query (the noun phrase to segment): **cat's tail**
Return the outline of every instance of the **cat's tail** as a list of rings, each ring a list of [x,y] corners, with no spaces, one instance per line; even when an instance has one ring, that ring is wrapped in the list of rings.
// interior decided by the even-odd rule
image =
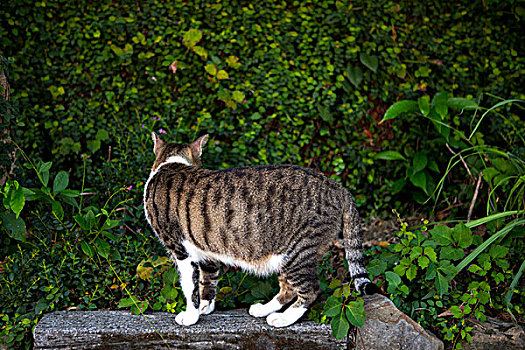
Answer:
[[[355,287],[360,293],[368,295],[378,293],[380,292],[379,288],[369,280],[366,268],[364,266],[364,262],[362,250],[362,234],[359,216],[355,203],[350,194],[348,194],[344,202],[343,225],[343,241],[349,268],[350,277],[354,280]]]

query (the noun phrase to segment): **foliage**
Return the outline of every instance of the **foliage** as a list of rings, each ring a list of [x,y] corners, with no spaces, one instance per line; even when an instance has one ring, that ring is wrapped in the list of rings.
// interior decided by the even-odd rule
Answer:
[[[488,217],[481,221],[466,224],[460,223],[453,226],[441,225],[434,225],[431,229],[427,229],[428,221],[414,231],[408,231],[406,223],[402,223],[402,230],[398,233],[400,241],[379,254],[367,266],[371,275],[385,275],[385,290],[399,308],[424,326],[443,334],[443,338],[459,346],[462,339],[469,341],[471,327],[468,319],[472,317],[484,323],[487,313],[492,315],[506,309],[510,312],[525,313],[522,306],[525,299],[525,290],[516,287],[513,277],[519,271],[519,262],[524,261],[523,228],[525,221],[522,213],[520,219],[511,221],[503,228],[503,221],[494,217]],[[513,307],[505,295],[515,293]],[[474,232],[470,229],[475,227],[479,229]],[[484,222],[486,227],[480,226]]]
[[[509,120],[496,110],[505,105],[515,103],[520,108],[524,101],[519,99],[502,101],[489,108],[479,117],[477,111],[482,108],[475,102],[469,99],[452,97],[448,92],[436,93],[431,103],[428,95],[420,97],[417,101],[403,100],[394,103],[386,112],[380,123],[396,118],[402,114],[417,114],[423,121],[432,125],[437,133],[437,138],[431,138],[425,150],[403,155],[396,151],[384,151],[375,156],[379,159],[404,161],[406,168],[406,176],[395,181],[392,187],[394,192],[400,192],[408,181],[424,192],[414,193],[414,199],[423,202],[426,196],[432,198],[437,206],[440,195],[445,194],[445,200],[450,207],[451,196],[445,188],[445,182],[451,182],[451,178],[464,180],[465,175],[454,168],[461,165],[465,168],[473,184],[478,177],[478,183],[473,191],[461,196],[471,202],[469,219],[483,179],[488,187],[486,198],[486,213],[511,210],[521,210],[525,208],[525,161],[522,156],[525,144],[521,131],[525,123],[519,120]],[[516,132],[505,135],[506,145],[502,148],[487,143],[485,135],[480,131],[480,125],[491,111]],[[448,163],[444,174],[436,184],[433,173],[440,173],[438,163],[430,155],[437,151],[436,146],[443,148],[444,144],[454,155]],[[452,109],[460,110],[464,115],[469,110],[476,110],[467,126],[451,113]],[[452,188],[452,193],[458,198],[455,192],[457,188]],[[500,208],[498,203],[504,203]]]
[[[27,108],[21,110],[20,121],[25,125],[16,129],[21,146],[34,158],[52,162],[60,169],[72,169],[71,179],[76,185],[81,178],[78,156],[83,153],[93,156],[87,172],[88,183],[96,183],[98,170],[110,156],[112,162],[128,164],[130,154],[144,154],[137,139],[143,118],[161,117],[168,137],[186,142],[204,132],[210,133],[218,147],[210,147],[205,155],[205,164],[211,168],[270,163],[292,163],[317,168],[337,179],[353,192],[362,210],[370,213],[402,205],[407,194],[422,193],[409,185],[396,193],[399,171],[396,166],[378,160],[376,154],[385,150],[404,150],[412,154],[426,149],[414,145],[425,145],[426,128],[411,117],[408,124],[377,125],[377,121],[392,101],[398,98],[452,89],[457,96],[477,95],[480,91],[515,98],[521,97],[523,62],[518,53],[523,52],[518,9],[513,3],[458,3],[340,2],[305,1],[289,3],[269,2],[250,4],[234,1],[217,3],[199,2],[148,2],[137,4],[104,4],[89,2],[81,5],[66,1],[36,2],[17,0],[3,6],[0,27],[0,54],[13,60],[10,77],[13,96]],[[110,175],[118,183],[130,178],[134,187],[140,186],[147,172],[133,169],[148,169],[150,161],[135,155],[135,165]],[[491,128],[507,129],[500,121]],[[445,166],[435,157],[439,169]]]
[[[69,174],[61,170],[52,178],[52,162],[34,164],[28,158],[25,167],[35,172],[37,180],[31,188],[21,186],[16,180],[7,182],[2,190],[4,206],[0,211],[2,223],[2,253],[4,257],[0,277],[0,305],[2,325],[0,337],[8,347],[31,347],[31,339],[28,335],[43,313],[54,310],[73,309],[93,310],[110,306],[115,307],[127,285],[136,280],[132,273],[138,257],[149,252],[145,250],[151,243],[151,238],[142,235],[124,234],[123,220],[127,219],[121,216],[117,219],[117,211],[123,208],[128,199],[123,198],[126,189],[113,193],[102,206],[97,194],[88,204],[83,198],[88,192],[68,188]],[[90,161],[84,156],[84,162]]]

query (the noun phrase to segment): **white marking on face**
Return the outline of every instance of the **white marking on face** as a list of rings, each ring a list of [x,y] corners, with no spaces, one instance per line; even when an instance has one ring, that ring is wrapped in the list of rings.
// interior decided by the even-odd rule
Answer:
[[[218,261],[231,266],[239,267],[248,272],[250,272],[259,276],[268,276],[279,271],[286,257],[285,255],[272,255],[267,260],[258,262],[249,262],[223,254],[219,254],[210,252],[205,252],[198,248],[187,240],[182,243],[189,255],[194,258],[197,262],[205,260],[211,260]]]

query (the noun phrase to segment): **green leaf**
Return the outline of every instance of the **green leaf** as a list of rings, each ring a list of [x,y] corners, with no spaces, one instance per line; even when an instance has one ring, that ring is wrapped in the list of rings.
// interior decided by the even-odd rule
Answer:
[[[363,326],[366,319],[366,315],[364,307],[364,302],[362,298],[357,298],[357,301],[351,301],[346,307],[345,313],[350,323],[355,326],[359,327]]]
[[[437,257],[436,253],[432,247],[425,247],[424,250],[424,255],[428,257],[432,262],[437,262]]]
[[[407,265],[409,265],[413,262],[411,260],[415,260],[415,259],[423,254],[423,248],[420,246],[417,246],[413,247],[411,252],[410,253],[410,259],[409,261],[408,259]]]
[[[8,232],[11,238],[24,242],[26,241],[26,232],[27,232],[25,223],[22,218],[18,217],[13,213],[7,212],[0,212],[0,219],[3,226]]]
[[[353,85],[357,88],[361,83],[363,79],[363,75],[362,70],[358,67],[348,67],[347,70],[348,78]]]
[[[25,204],[25,195],[24,188],[15,180],[9,188],[7,195],[8,201],[8,205],[15,214],[17,219]]]
[[[449,98],[448,101],[448,107],[463,110],[470,110],[477,109],[478,107],[477,103],[474,101],[469,99],[463,98]]]
[[[409,100],[402,100],[395,103],[389,107],[384,116],[382,120],[379,122],[380,124],[387,120],[396,118],[399,115],[403,113],[411,113],[418,112],[419,108],[417,102]]]
[[[229,79],[229,77],[228,73],[224,70],[219,70],[217,73],[217,79],[222,80]]]
[[[398,193],[404,188],[406,184],[406,180],[404,178],[400,178],[393,183],[391,185],[391,194],[393,195]]]
[[[332,335],[337,339],[341,339],[345,337],[347,334],[349,329],[349,325],[346,319],[345,318],[343,313],[340,313],[338,316],[333,318],[331,322]]]
[[[442,93],[437,93],[434,97],[432,103],[436,111],[443,120],[448,114],[448,94],[444,92]]]
[[[454,227],[452,234],[452,235],[455,241],[456,240],[461,248],[466,248],[470,246],[472,242],[473,238],[473,236],[471,230],[461,222]]]
[[[80,191],[76,190],[62,190],[60,194],[61,196],[68,197],[79,197],[80,193]]]
[[[409,175],[409,180],[417,187],[422,189],[423,190],[428,194],[427,192],[426,185],[426,176],[424,171],[420,171],[420,172],[415,173],[410,176]]]
[[[239,60],[239,58],[235,56],[229,56],[226,60],[227,65],[235,69],[239,68],[241,65],[242,64],[238,62]]]
[[[202,33],[200,30],[196,29],[190,29],[185,33],[183,37],[183,41],[184,45],[188,48],[193,48],[202,38]]]
[[[134,296],[133,296],[129,298],[125,298],[121,299],[117,307],[118,308],[123,308],[133,306],[139,303],[139,300]]]
[[[217,67],[213,64],[207,64],[205,67],[206,72],[211,75],[214,76],[218,75],[217,74]]]
[[[330,317],[334,317],[341,314],[342,312],[342,306],[343,308],[342,300],[340,297],[334,296],[330,296],[327,300],[324,306],[322,314],[327,316]]]
[[[341,286],[341,281],[338,279],[335,279],[331,280],[331,281],[328,287],[328,288],[333,289],[334,289]]]
[[[80,214],[78,214],[73,217],[82,230],[87,231],[91,230],[90,229],[88,224],[84,217]]]
[[[245,94],[239,91],[234,91],[232,94],[232,99],[238,103],[243,103],[243,102],[245,98]]]
[[[107,130],[103,129],[99,129],[96,134],[95,139],[100,141],[104,141],[108,139],[109,139],[109,134]]]
[[[101,145],[101,141],[99,140],[88,140],[87,142],[87,146],[89,150],[93,153],[100,149]]]
[[[91,229],[96,225],[96,219],[94,214],[92,210],[89,210],[85,216],[86,222],[90,230]]]
[[[48,302],[46,298],[40,298],[35,306],[35,310],[34,311],[35,315],[38,315],[43,311],[47,309],[49,305],[49,300]]]
[[[367,266],[366,268],[368,272],[371,276],[374,276],[379,275],[384,273],[387,267],[387,263],[383,260],[379,259],[373,259]]]
[[[494,245],[490,247],[489,254],[493,259],[504,258],[508,253],[510,248],[499,245]]]
[[[427,166],[428,160],[428,159],[425,153],[421,152],[416,152],[413,159],[413,166],[412,168],[414,173],[416,173],[422,170]]]
[[[378,59],[377,56],[371,55],[369,55],[365,53],[361,53],[360,56],[360,61],[368,68],[374,72],[377,72],[378,63]]]
[[[438,271],[436,275],[435,284],[437,291],[440,295],[443,295],[447,293],[449,286],[448,280]]]
[[[113,52],[119,57],[121,57],[125,55],[126,54],[124,50],[114,44],[111,44],[110,47]]]
[[[457,270],[455,266],[448,260],[440,260],[439,263],[439,267],[438,269],[446,274],[446,278],[450,281],[455,275],[457,272]]]
[[[393,270],[397,275],[401,276],[405,275],[405,271],[407,270],[408,266],[409,265],[398,264],[400,265],[396,265]]]
[[[92,258],[93,257],[95,253],[95,249],[88,243],[86,241],[82,241],[81,244],[81,248],[84,253],[90,258]]]
[[[424,256],[422,256],[418,258],[418,264],[422,269],[426,269],[424,268],[428,267],[430,261],[428,257]]]
[[[107,259],[109,257],[110,249],[110,245],[106,241],[101,239],[102,238],[97,238],[97,240],[95,242],[95,247],[98,253],[103,257]]]
[[[67,187],[69,182],[69,178],[68,173],[64,171],[60,171],[56,176],[54,180],[53,187],[53,193],[57,194],[55,193],[65,190]]]
[[[409,281],[411,281],[416,277],[417,273],[417,269],[416,265],[410,265],[410,266],[406,271],[406,276]]]
[[[448,245],[452,243],[453,243],[452,234],[451,229],[448,227],[444,225],[436,225],[435,227],[428,232],[432,235],[432,239],[441,245]]]
[[[406,160],[406,158],[398,152],[397,151],[393,151],[387,150],[389,151],[384,151],[377,153],[374,157],[375,159],[392,160]]]
[[[418,99],[418,103],[419,109],[422,115],[424,116],[428,116],[430,112],[430,105],[429,100],[430,100],[429,96],[423,96]]]
[[[63,219],[64,213],[63,207],[59,201],[53,200],[52,203],[52,210],[55,215],[61,220]]]
[[[135,305],[131,306],[131,313],[134,315],[145,313],[149,306],[149,302],[147,301],[140,301]]]
[[[462,259],[465,255],[465,252],[460,248],[456,248],[452,246],[444,246],[440,251],[440,253],[439,258],[443,260],[443,259],[450,260],[454,260],[454,261]]]
[[[178,293],[177,289],[168,284],[166,284],[161,291],[161,294],[165,299],[170,300],[176,300],[178,295]]]
[[[200,46],[196,46],[192,47],[192,50],[198,55],[205,58],[205,60],[208,56],[208,54],[207,50]]]
[[[401,283],[401,279],[399,275],[394,272],[390,271],[386,271],[388,272],[385,272],[385,277],[386,279],[389,283],[388,292],[391,293],[396,290]]]

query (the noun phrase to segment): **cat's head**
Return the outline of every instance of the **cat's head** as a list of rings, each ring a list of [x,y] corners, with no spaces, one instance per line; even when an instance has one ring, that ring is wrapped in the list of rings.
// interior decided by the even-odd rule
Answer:
[[[162,163],[169,162],[176,162],[198,167],[202,167],[201,157],[203,148],[208,138],[208,135],[201,136],[197,140],[190,144],[182,144],[170,143],[163,140],[155,133],[153,131],[152,136],[154,144],[153,150],[156,158],[151,171],[155,171]]]

